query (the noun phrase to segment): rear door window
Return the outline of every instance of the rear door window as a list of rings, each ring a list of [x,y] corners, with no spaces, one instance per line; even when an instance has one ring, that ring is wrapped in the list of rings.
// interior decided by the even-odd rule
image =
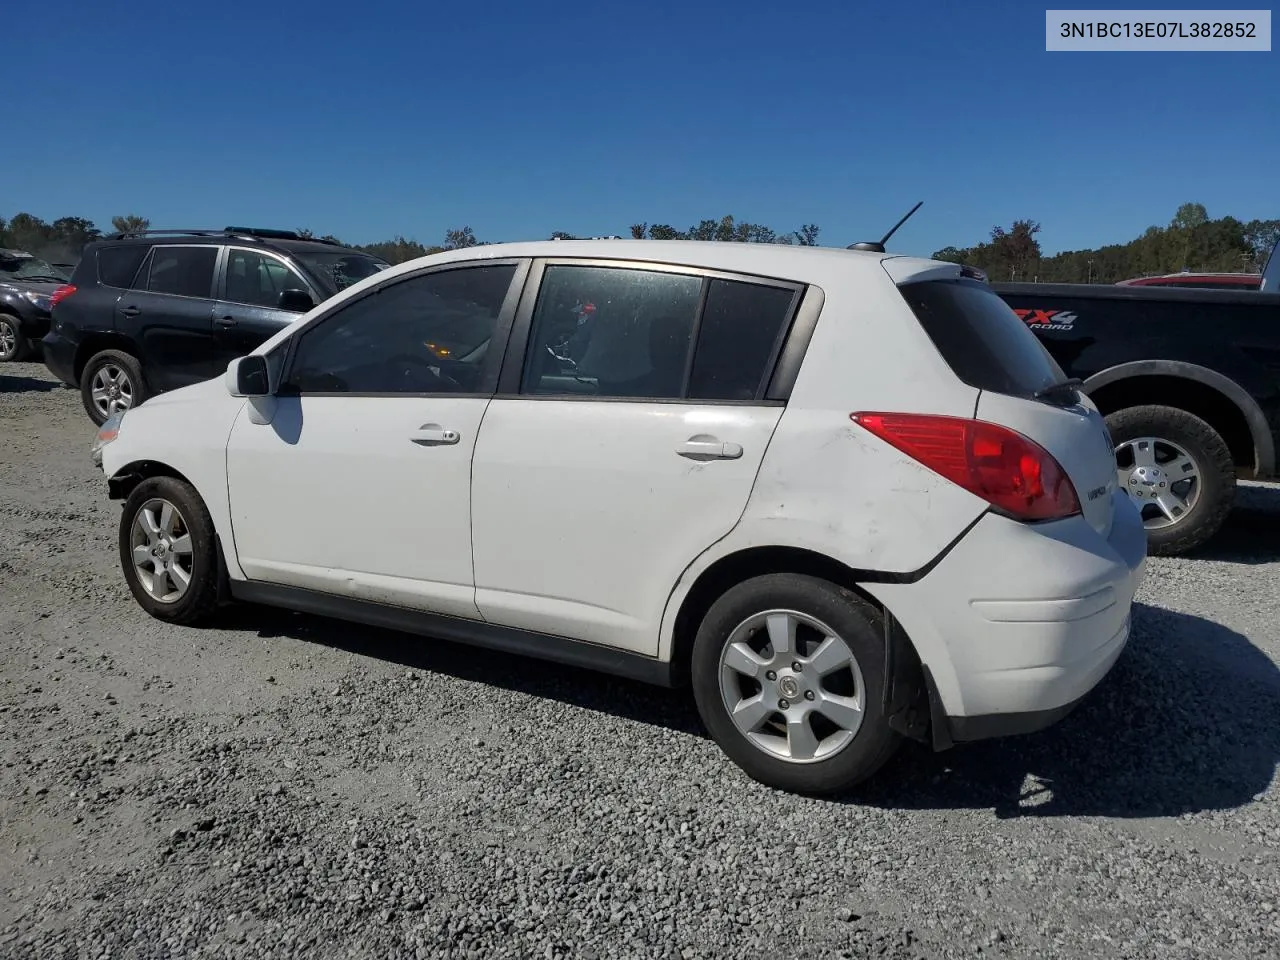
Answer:
[[[970,386],[983,390],[1015,396],[1030,396],[1064,381],[1065,374],[1043,345],[1000,297],[983,284],[970,280],[935,280],[903,284],[899,289],[927,334],[957,377]]]
[[[698,335],[689,388],[691,399],[748,401],[756,398],[766,378],[772,371],[781,340],[787,328],[796,294],[793,290],[753,283],[716,279],[710,282]]]
[[[212,298],[214,271],[219,248],[215,246],[155,246],[153,251],[144,289],[157,293],[196,298]]]

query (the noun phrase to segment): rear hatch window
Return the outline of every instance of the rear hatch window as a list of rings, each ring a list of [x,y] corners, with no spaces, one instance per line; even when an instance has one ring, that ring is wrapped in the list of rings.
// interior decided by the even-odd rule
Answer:
[[[1021,397],[1034,397],[1063,383],[1067,376],[1036,337],[1005,302],[986,285],[974,280],[947,279],[902,284],[899,289],[934,345],[959,379],[976,389]]]

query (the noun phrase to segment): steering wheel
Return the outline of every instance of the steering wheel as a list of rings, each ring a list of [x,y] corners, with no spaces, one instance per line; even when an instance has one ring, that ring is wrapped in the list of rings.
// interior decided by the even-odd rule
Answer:
[[[433,369],[434,364],[426,358],[406,353],[400,353],[390,357],[385,361],[388,367],[399,365],[400,369],[396,371],[400,378],[413,377],[417,369],[421,369],[428,377],[440,384],[443,391],[460,391],[464,388],[458,381]]]

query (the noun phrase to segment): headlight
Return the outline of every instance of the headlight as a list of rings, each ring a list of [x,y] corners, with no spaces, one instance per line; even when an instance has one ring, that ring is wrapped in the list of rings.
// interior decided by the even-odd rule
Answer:
[[[91,446],[91,456],[95,465],[101,466],[103,448],[117,438],[125,411],[123,411],[110,416],[100,427]]]
[[[47,312],[52,310],[52,301],[49,295],[26,291],[22,291],[21,296],[36,307]]]

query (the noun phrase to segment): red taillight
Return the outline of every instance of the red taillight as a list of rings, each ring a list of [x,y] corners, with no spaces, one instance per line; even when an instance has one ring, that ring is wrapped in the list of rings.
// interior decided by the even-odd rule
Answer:
[[[850,418],[875,435],[951,481],[991,503],[997,510],[1020,521],[1061,519],[1081,512],[1075,487],[1055,457],[1027,437],[1006,427],[979,420],[942,416],[887,413],[853,413]]]
[[[69,284],[65,284],[54,290],[50,296],[51,309],[64,299],[72,294],[76,292],[77,288],[73,285]]]

